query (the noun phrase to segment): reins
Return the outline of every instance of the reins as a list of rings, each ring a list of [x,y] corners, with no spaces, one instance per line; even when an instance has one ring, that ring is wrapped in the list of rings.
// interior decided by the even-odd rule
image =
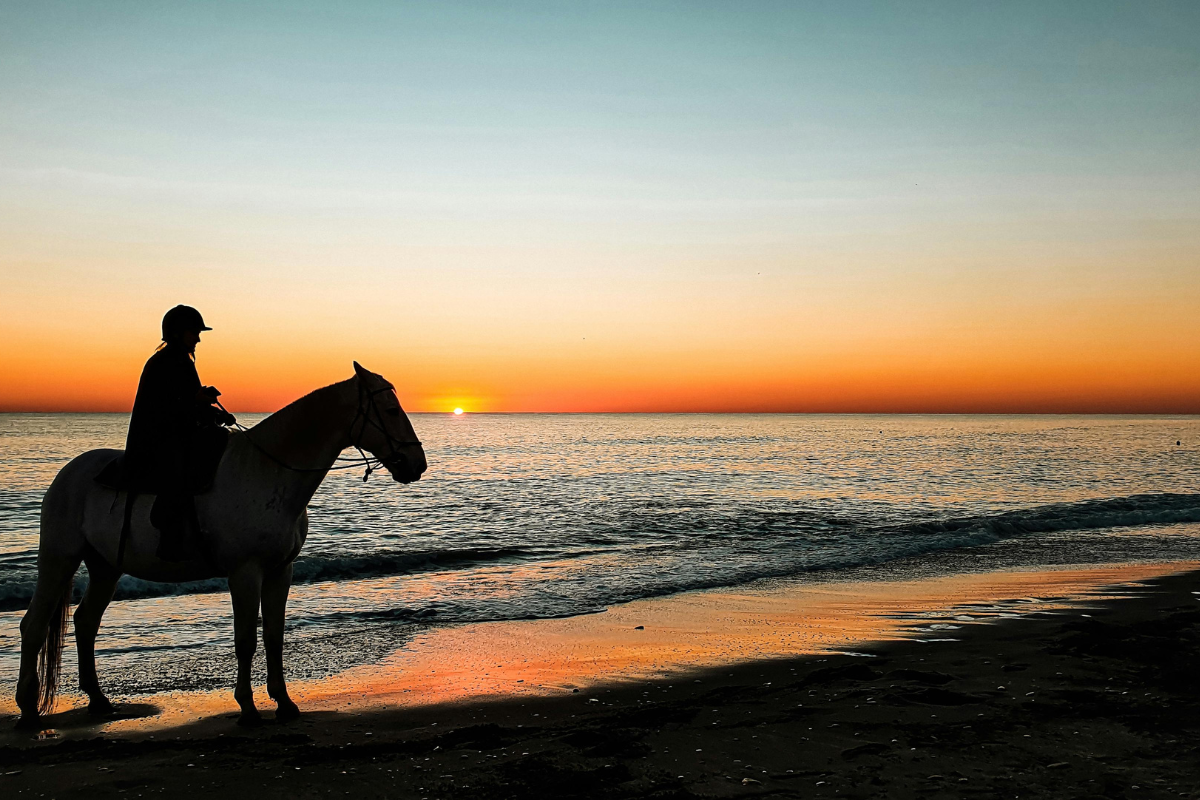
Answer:
[[[307,468],[290,465],[267,450],[253,439],[249,428],[235,421],[234,425],[258,451],[280,466],[290,471],[302,473],[313,472],[326,472],[364,467],[365,471],[362,479],[364,483],[378,467],[386,467],[387,463],[404,454],[397,454],[397,447],[421,445],[420,440],[406,441],[395,439],[387,429],[375,401],[375,395],[393,390],[386,388],[367,392],[360,378],[358,387],[359,399],[356,413],[349,426],[351,444],[358,452],[358,457],[336,457],[333,465],[323,468]],[[367,454],[360,443],[368,424],[380,431],[386,439],[390,450],[389,454],[382,458]],[[216,406],[229,413],[220,401],[216,400]],[[359,430],[355,434],[356,424]],[[372,419],[373,414],[378,420]]]

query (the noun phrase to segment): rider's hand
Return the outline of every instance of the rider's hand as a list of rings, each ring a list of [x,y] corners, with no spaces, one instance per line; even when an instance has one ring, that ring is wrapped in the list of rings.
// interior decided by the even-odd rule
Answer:
[[[197,395],[197,399],[211,403],[215,402],[218,397],[221,396],[221,392],[214,386],[202,386]]]
[[[236,424],[236,417],[232,414],[226,411],[218,418],[218,424],[225,426],[232,426]]]

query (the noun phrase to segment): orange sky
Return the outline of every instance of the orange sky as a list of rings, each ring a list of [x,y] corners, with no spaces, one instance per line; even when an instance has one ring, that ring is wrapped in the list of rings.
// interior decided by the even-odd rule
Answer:
[[[0,328],[6,346],[0,354],[0,406],[8,410],[129,410],[141,365],[156,345],[159,310],[178,298],[198,305],[215,330],[205,334],[197,355],[202,380],[219,385],[231,410],[273,410],[311,389],[350,376],[352,358],[392,379],[410,411],[661,411],[975,411],[1200,412],[1200,338],[1190,274],[1141,282],[1118,277],[1051,279],[1026,269],[981,280],[969,274],[913,274],[876,284],[852,276],[795,278],[761,265],[753,277],[735,272],[694,281],[685,275],[633,280],[600,275],[583,296],[542,281],[535,292],[506,293],[505,287],[460,284],[458,275],[411,285],[396,276],[379,288],[323,282],[319,291],[291,288],[269,303],[270,288],[246,278],[238,292],[192,286],[131,302],[123,286],[106,287],[101,276],[75,299],[30,297],[6,310]],[[426,297],[422,303],[399,300],[404,294]]]
[[[198,350],[201,379],[220,387],[231,410],[270,411],[316,387],[348,377],[355,359],[393,380],[408,411],[1017,411],[1200,413],[1200,160],[1197,155],[1200,14],[1193,5],[1111,8],[1084,17],[1054,2],[1001,9],[950,3],[940,10],[763,2],[686,11],[655,3],[550,13],[534,2],[457,9],[420,2],[392,8],[351,4],[336,18],[301,3],[284,19],[272,7],[248,2],[235,22],[186,3],[149,15],[85,4],[21,7],[0,34],[0,410],[128,410],[164,311],[179,302],[198,306],[212,327]]]

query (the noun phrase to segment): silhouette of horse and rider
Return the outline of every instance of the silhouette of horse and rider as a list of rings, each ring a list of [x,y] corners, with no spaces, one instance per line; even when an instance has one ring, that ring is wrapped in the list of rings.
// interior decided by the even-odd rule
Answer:
[[[294,561],[307,538],[307,505],[330,469],[383,466],[398,483],[416,482],[427,467],[424,451],[388,380],[354,363],[354,377],[307,394],[249,429],[229,430],[237,421],[219,402],[220,392],[201,383],[195,365],[195,349],[202,332],[210,330],[197,309],[180,305],[167,312],[162,322],[162,344],[145,364],[137,390],[125,451],[97,449],[78,456],[61,469],[42,499],[37,586],[21,625],[21,663],[16,695],[21,726],[36,728],[53,708],[76,571],[85,562],[90,580],[74,615],[80,689],[89,696],[89,713],[104,715],[115,711],[100,687],[93,650],[100,622],[123,573],[148,581],[175,582],[227,577],[234,613],[234,638],[238,667],[234,696],[241,708],[240,725],[260,724],[250,682],[260,609],[268,671],[267,692],[277,704],[276,719],[289,720],[300,712],[287,693],[283,667],[283,623]],[[354,447],[360,456],[341,460],[342,451]]]

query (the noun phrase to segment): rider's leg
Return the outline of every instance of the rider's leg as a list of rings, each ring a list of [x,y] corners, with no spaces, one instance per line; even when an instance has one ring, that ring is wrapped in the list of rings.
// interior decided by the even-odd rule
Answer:
[[[121,573],[98,557],[87,558],[89,578],[87,589],[74,614],[75,637],[79,663],[79,687],[90,697],[89,712],[93,714],[107,714],[113,711],[112,705],[101,690],[96,669],[94,651],[95,641],[102,617],[113,596]]]
[[[170,455],[161,461],[159,473],[154,477],[158,495],[151,509],[150,522],[160,533],[156,556],[164,561],[173,562],[189,561],[195,558],[193,543],[196,525],[194,500],[188,478],[189,453],[187,447],[175,446]]]
[[[250,726],[260,724],[261,719],[254,703],[251,679],[251,668],[256,646],[259,611],[262,582],[262,573],[257,564],[246,564],[229,576],[229,584],[234,614],[235,649],[238,665],[236,685],[234,695],[241,709],[239,724]]]
[[[182,562],[197,559],[195,541],[198,526],[194,497],[186,491],[171,491],[158,494],[151,511],[151,523],[160,533],[156,555],[159,559],[169,562]]]
[[[280,720],[294,719],[300,711],[287,694],[283,663],[283,642],[286,605],[292,576],[292,564],[288,563],[285,567],[265,575],[262,586],[263,638],[267,664],[268,676],[267,686],[269,695],[278,705],[276,718]]]

